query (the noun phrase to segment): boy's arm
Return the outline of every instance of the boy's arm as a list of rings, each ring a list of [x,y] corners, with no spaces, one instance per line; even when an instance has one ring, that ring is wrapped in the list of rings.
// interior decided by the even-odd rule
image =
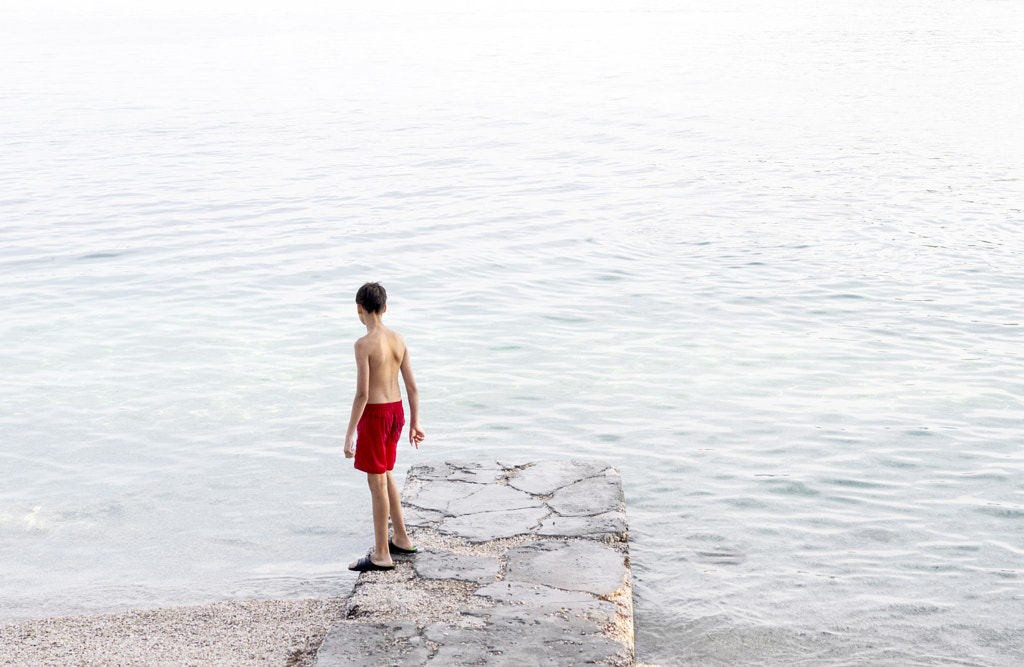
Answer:
[[[406,347],[400,369],[405,386],[410,410],[410,421],[409,432],[410,444],[414,446],[418,449],[419,444],[425,438],[425,434],[420,426],[419,421],[418,391],[411,366],[408,348]]]
[[[355,353],[357,372],[357,385],[352,407],[350,419],[345,439],[344,452],[346,458],[353,458],[355,454],[355,440],[357,427],[368,400],[369,392],[369,357],[368,350],[357,341],[355,345]]]

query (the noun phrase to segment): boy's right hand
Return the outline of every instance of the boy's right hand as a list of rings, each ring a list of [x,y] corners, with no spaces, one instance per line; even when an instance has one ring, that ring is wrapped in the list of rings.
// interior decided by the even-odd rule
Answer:
[[[355,438],[347,437],[345,442],[344,449],[344,454],[346,458],[354,458],[355,454],[354,439]]]

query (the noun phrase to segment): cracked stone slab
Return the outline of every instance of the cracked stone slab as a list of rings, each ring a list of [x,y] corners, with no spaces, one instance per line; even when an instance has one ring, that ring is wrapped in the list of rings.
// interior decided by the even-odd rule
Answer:
[[[563,516],[593,516],[621,509],[623,501],[621,481],[618,475],[602,475],[581,480],[558,490],[547,503],[554,511]]]
[[[504,476],[505,470],[494,460],[448,460],[448,464],[452,469],[448,476],[448,480],[487,484],[493,483]]]
[[[556,614],[539,616],[529,610],[503,607],[488,617],[484,631],[497,635],[508,634],[518,643],[528,638],[550,644],[562,642],[593,638],[593,633],[599,629],[597,625],[582,618],[573,616],[564,617]]]
[[[474,543],[478,543],[521,535],[530,534],[550,512],[546,507],[541,506],[505,511],[481,512],[448,518],[442,522],[438,528],[439,532],[464,538]]]
[[[423,630],[422,636],[429,641],[440,644],[448,644],[469,643],[479,639],[479,634],[475,629],[452,627],[439,623],[435,623],[426,626]]]
[[[419,635],[415,624],[407,621],[397,621],[389,623],[360,623],[348,621],[332,625],[317,653],[314,667],[409,667],[425,665],[429,656],[427,646]]]
[[[445,480],[425,483],[403,500],[410,505],[422,509],[441,512],[450,516],[458,516],[482,512],[540,507],[542,502],[526,493],[496,483],[484,484]]]
[[[623,555],[613,549],[592,541],[561,541],[554,540],[528,543],[512,548],[508,553],[506,580],[540,584],[568,590],[584,591],[599,596],[609,596],[620,590],[624,585],[627,572]]]
[[[404,522],[408,528],[417,528],[426,527],[438,523],[444,519],[445,515],[441,512],[430,510],[422,510],[417,507],[403,507],[403,516]]]
[[[481,485],[464,482],[442,481],[427,481],[416,490],[402,496],[403,503],[422,509],[441,512],[449,514],[448,509],[450,503],[469,496],[483,488]]]
[[[537,584],[529,584],[517,581],[497,581],[481,588],[474,594],[486,597],[498,603],[515,607],[539,608],[544,611],[558,611],[565,610],[584,613],[602,623],[610,623],[614,618],[618,610],[613,603],[601,600],[582,592],[568,591]],[[484,613],[492,611],[492,607],[477,611]]]
[[[429,627],[425,632],[426,638],[442,645],[428,664],[458,667],[483,664],[504,665],[546,666],[590,664],[611,661],[623,652],[623,645],[606,637],[579,633],[579,629],[557,617],[532,618],[523,616],[489,620],[484,629],[466,629],[445,632]]]
[[[481,609],[468,609],[463,612],[467,616],[480,617],[487,620],[489,627],[493,627],[497,624],[506,624],[510,626],[529,626],[539,622],[545,622],[556,623],[563,627],[563,634],[592,635],[600,633],[606,624],[596,617],[581,613],[574,613],[570,614],[565,611],[553,608],[514,606],[503,605]]]
[[[407,479],[413,478],[425,481],[438,481],[447,479],[450,471],[448,464],[445,462],[428,462],[411,466],[408,471],[407,475]]]
[[[448,502],[447,513],[455,515],[472,514],[482,512],[490,512],[539,507],[544,503],[526,493],[498,484],[490,484],[486,485],[478,485],[478,490],[467,496]]]
[[[534,462],[526,459],[506,459],[502,458],[495,461],[502,468],[507,471],[527,467],[534,465]]]
[[[465,643],[441,646],[433,657],[425,664],[434,667],[465,667],[500,663],[493,662],[497,657],[483,641],[475,641]]]
[[[597,475],[608,468],[606,463],[590,461],[572,460],[568,461],[543,461],[516,472],[510,476],[508,482],[510,486],[535,495],[549,495],[562,488],[586,478]]]
[[[591,537],[606,538],[624,536],[627,531],[625,512],[620,510],[592,516],[553,516],[543,520],[537,532],[538,536],[551,537]]]
[[[412,566],[420,577],[431,579],[451,579],[481,583],[487,583],[494,582],[497,577],[499,569],[499,561],[494,558],[457,554],[449,551],[435,551],[425,550],[417,554]]]

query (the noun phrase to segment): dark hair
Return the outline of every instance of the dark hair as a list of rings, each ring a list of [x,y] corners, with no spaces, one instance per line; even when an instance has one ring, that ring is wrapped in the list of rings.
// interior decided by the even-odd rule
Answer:
[[[355,300],[358,305],[362,306],[364,310],[370,313],[382,313],[386,305],[387,297],[387,293],[383,286],[376,282],[369,282],[361,286],[357,292]]]

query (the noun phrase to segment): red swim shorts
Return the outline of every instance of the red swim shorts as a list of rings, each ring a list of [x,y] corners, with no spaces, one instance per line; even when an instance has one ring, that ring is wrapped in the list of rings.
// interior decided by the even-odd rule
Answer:
[[[391,403],[367,404],[357,426],[357,436],[354,467],[361,471],[373,474],[382,474],[393,469],[396,462],[397,446],[404,424],[404,414],[402,400]]]

